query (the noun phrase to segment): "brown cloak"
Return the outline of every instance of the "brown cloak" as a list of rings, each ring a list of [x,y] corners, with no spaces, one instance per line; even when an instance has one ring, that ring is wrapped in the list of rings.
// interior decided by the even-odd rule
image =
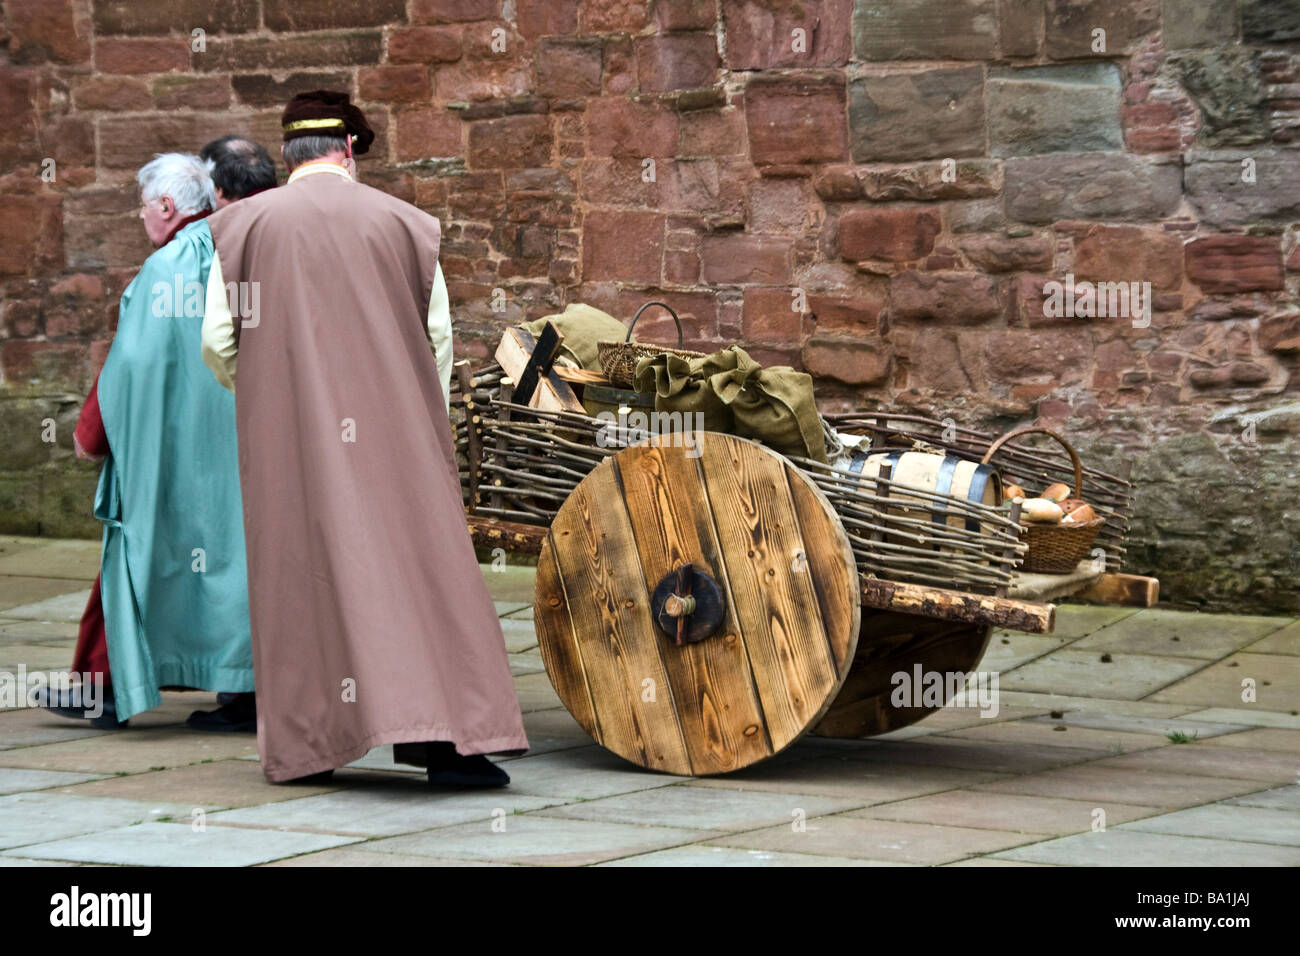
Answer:
[[[233,309],[239,342],[236,405],[261,762],[269,780],[281,781],[341,766],[379,745],[446,739],[464,754],[518,752],[528,748],[500,626],[466,528],[450,423],[425,325],[441,237],[438,221],[403,201],[331,173],[317,173],[250,200],[230,205],[209,219],[226,283],[245,283],[243,299],[260,307],[241,329],[240,311]]]

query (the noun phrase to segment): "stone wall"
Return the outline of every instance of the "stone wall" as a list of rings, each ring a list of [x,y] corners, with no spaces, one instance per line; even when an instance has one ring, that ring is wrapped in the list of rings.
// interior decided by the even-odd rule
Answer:
[[[503,325],[586,300],[626,319],[647,298],[664,298],[680,311],[694,348],[740,342],[762,361],[790,363],[814,373],[824,408],[891,406],[999,429],[1040,420],[1063,427],[1098,465],[1132,459],[1141,485],[1130,565],[1162,576],[1166,597],[1210,607],[1300,610],[1299,378],[1300,4],[1297,0],[799,0],[678,0],[674,2],[475,0],[4,0],[4,62],[0,66],[0,282],[4,297],[0,347],[0,531],[93,534],[89,505],[95,470],[71,460],[71,423],[111,341],[117,296],[147,252],[131,176],[156,150],[191,149],[224,132],[244,131],[275,148],[279,107],[295,91],[325,86],[350,90],[379,132],[360,177],[431,212],[444,224],[443,264],[454,305],[458,356],[487,357]],[[1045,283],[1150,283],[1150,316],[1058,314]],[[646,336],[668,338],[671,327],[646,315]]]

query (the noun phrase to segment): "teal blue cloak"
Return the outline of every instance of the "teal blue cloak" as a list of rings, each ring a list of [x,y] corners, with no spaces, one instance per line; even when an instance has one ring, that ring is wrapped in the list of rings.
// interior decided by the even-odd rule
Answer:
[[[188,224],[148,258],[121,298],[117,332],[98,382],[98,398],[110,449],[96,491],[95,514],[104,524],[101,571],[108,655],[119,720],[161,704],[160,687],[177,686],[228,692],[254,691],[234,396],[216,382],[201,359],[201,332],[204,291],[213,253],[212,236],[204,220]]]

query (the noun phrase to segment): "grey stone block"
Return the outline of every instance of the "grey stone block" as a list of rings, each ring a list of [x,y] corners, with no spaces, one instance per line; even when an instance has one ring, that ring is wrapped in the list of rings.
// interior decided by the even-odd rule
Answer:
[[[988,108],[990,151],[993,156],[1021,156],[1062,152],[1116,151],[1122,149],[1123,137],[1119,119],[1120,95],[1120,76],[1117,67],[1108,63],[1036,67],[993,72],[988,79]]]

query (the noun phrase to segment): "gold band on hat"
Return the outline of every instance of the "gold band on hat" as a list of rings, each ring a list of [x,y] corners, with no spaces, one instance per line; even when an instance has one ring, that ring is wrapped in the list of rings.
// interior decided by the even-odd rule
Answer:
[[[344,120],[336,118],[328,118],[324,119],[303,119],[283,125],[283,132],[291,132],[304,129],[347,128]]]

